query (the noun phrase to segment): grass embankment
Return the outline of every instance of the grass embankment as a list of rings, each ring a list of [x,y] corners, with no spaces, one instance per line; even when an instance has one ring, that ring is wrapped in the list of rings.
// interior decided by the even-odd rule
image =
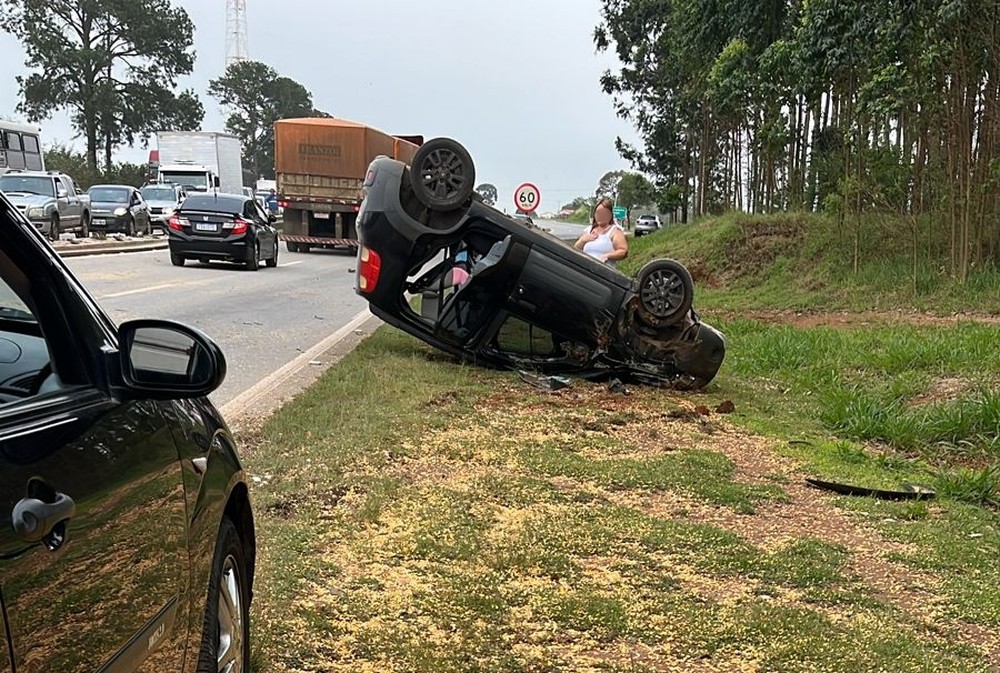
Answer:
[[[997,446],[1000,411],[995,323],[869,312],[863,319],[783,316],[781,322],[745,316],[775,309],[962,309],[962,295],[979,309],[998,300],[934,280],[908,298],[888,273],[892,261],[875,262],[854,281],[833,245],[803,256],[812,243],[787,241],[786,252],[753,260],[739,251],[750,227],[819,226],[789,216],[748,224],[738,218],[668,231],[633,242],[632,265],[665,253],[692,266],[701,277],[697,305],[728,336],[729,354],[717,381],[699,395],[636,387],[626,396],[583,381],[551,395],[537,392],[513,375],[462,366],[398,332],[385,327],[248,440],[261,550],[255,610],[255,647],[261,671],[695,671],[992,670],[1000,652],[1000,589]],[[835,496],[803,487],[804,475],[886,488],[909,480],[937,488],[935,501],[898,503]],[[728,399],[736,412],[719,413]]]

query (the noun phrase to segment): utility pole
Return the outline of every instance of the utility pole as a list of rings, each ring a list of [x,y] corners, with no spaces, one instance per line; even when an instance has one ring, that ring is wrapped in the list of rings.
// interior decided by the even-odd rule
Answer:
[[[249,59],[248,50],[246,0],[227,0],[226,49],[226,68],[235,63]]]

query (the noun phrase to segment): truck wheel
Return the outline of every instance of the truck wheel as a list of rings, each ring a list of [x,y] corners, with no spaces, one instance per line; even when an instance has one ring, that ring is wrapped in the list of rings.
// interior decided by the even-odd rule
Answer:
[[[427,142],[419,148],[414,157],[410,174],[412,188],[419,201],[432,210],[447,212],[457,209],[469,200],[474,190],[475,172],[474,163],[470,154],[461,144],[451,138],[436,138]]]
[[[639,304],[637,312],[642,321],[655,328],[663,327],[675,324],[692,308],[694,290],[692,278],[686,267],[678,261],[669,259],[661,259],[649,262],[639,270],[637,277]]]
[[[81,237],[86,239],[90,239],[90,228],[89,230],[90,219],[89,214],[85,213],[81,220]]]
[[[186,259],[181,255],[171,253],[170,258],[172,265],[180,267],[184,266]]]
[[[59,217],[57,213],[52,213],[50,221],[50,227],[49,234],[50,240],[55,241],[59,241],[60,231],[60,221]]]
[[[299,244],[292,242],[286,242],[286,247],[289,253],[295,253],[299,252]]]

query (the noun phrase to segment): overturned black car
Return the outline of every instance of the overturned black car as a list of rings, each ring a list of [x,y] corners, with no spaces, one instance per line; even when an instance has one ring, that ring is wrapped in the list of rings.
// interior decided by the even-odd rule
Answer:
[[[474,193],[474,163],[463,145],[444,137],[423,144],[410,166],[383,156],[372,161],[365,179],[366,195],[358,218],[359,246],[356,291],[369,300],[371,311],[381,319],[449,353],[483,365],[539,371],[548,374],[570,373],[591,378],[614,377],[680,389],[697,389],[707,384],[717,374],[725,355],[724,335],[700,320],[692,308],[693,281],[685,266],[669,258],[649,262],[633,279],[577,250],[547,232],[513,219],[481,202]]]

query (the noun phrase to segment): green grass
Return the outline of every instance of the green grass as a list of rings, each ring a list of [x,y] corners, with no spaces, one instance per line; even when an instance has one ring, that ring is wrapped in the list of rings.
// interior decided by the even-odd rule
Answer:
[[[261,552],[255,603],[255,667],[275,671],[648,671],[712,666],[731,671],[750,661],[760,671],[985,671],[996,665],[974,634],[995,638],[1000,630],[1000,525],[996,514],[1000,501],[1000,360],[994,353],[1000,324],[983,320],[933,321],[919,315],[1000,311],[1000,276],[988,268],[959,286],[932,263],[911,283],[909,253],[893,220],[866,219],[860,270],[853,271],[851,231],[826,218],[789,214],[766,218],[733,215],[633,240],[627,271],[658,255],[683,260],[696,275],[701,316],[725,332],[729,351],[719,377],[703,392],[685,395],[635,386],[627,398],[581,380],[555,395],[538,392],[511,374],[464,366],[390,328],[381,329],[249,439]],[[888,489],[910,481],[937,489],[933,501],[891,502],[803,491],[804,475]],[[805,327],[777,311],[892,311]],[[725,399],[734,402],[735,413],[704,417],[673,413],[701,404],[712,410]],[[927,236],[922,254],[942,248]]]

